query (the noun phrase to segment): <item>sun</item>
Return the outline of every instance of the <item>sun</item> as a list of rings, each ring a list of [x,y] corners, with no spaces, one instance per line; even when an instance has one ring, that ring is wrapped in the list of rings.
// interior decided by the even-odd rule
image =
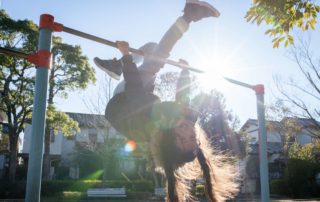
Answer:
[[[216,89],[220,91],[224,89],[228,84],[224,78],[224,77],[228,77],[233,78],[236,74],[235,68],[232,67],[234,66],[232,62],[229,57],[220,54],[216,54],[212,55],[208,54],[207,55],[203,55],[203,56],[197,65],[200,69],[204,71],[205,73],[200,74],[197,76],[200,84],[201,89],[205,91],[209,91],[213,89]]]

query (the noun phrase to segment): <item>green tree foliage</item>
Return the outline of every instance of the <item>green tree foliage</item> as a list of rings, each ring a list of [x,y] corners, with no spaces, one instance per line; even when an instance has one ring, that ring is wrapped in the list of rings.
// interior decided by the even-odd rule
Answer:
[[[245,17],[248,22],[257,23],[255,24],[259,25],[263,22],[271,26],[271,28],[266,31],[265,34],[273,37],[273,47],[278,47],[282,42],[286,46],[294,43],[294,39],[291,33],[294,28],[297,28],[303,31],[310,29],[314,30],[317,22],[318,13],[320,12],[320,6],[315,3],[318,1],[304,0],[253,0],[252,6],[247,13]]]
[[[315,152],[317,148],[316,149],[316,145],[312,144],[307,144],[302,146],[297,143],[295,143],[290,147],[289,152],[289,158],[292,159],[296,159],[308,161],[313,162],[315,163],[316,161]]]
[[[14,181],[17,165],[17,154],[19,135],[23,130],[26,119],[31,117],[33,99],[34,79],[32,75],[34,75],[34,66],[25,60],[18,58],[14,58],[3,55],[0,55],[0,86],[3,90],[3,96],[0,102],[0,111],[5,112],[8,118],[9,136],[9,149],[10,153],[9,174],[10,181]],[[0,46],[8,48],[14,48],[21,51],[30,52],[36,49],[37,33],[37,27],[33,22],[26,20],[12,20],[2,9],[0,12]]]
[[[81,47],[77,45],[75,46],[63,43],[62,44],[62,39],[58,37],[54,37],[53,41],[52,56],[52,67],[50,71],[49,85],[49,102],[52,102],[52,99],[57,95],[67,97],[67,92],[79,89],[85,89],[91,83],[96,81],[94,69],[90,65],[87,57],[83,55]]]
[[[63,136],[71,136],[75,135],[75,133],[80,131],[80,129],[77,122],[73,121],[66,113],[59,111],[58,112],[54,106],[54,105],[49,104],[47,108],[47,114],[46,112],[47,117],[46,118],[46,122],[50,127],[51,128],[53,133],[56,134],[57,134],[59,130],[65,135]]]
[[[309,144],[302,146],[295,143],[291,147],[289,151],[289,160],[287,165],[286,176],[288,187],[289,194],[294,197],[304,197],[319,196],[319,188],[316,184],[315,179],[316,174],[320,172],[320,168],[319,163],[315,157],[315,152],[317,148],[318,150],[318,145],[314,144]]]

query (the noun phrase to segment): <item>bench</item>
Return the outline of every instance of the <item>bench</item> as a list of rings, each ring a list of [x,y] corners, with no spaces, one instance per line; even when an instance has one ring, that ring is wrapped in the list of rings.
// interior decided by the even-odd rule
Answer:
[[[126,197],[126,192],[125,188],[91,188],[87,190],[87,196],[90,197]]]

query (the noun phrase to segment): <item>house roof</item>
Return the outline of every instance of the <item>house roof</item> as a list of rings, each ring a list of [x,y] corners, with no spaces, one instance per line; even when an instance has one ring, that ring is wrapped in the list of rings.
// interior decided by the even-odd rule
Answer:
[[[240,131],[244,131],[248,128],[253,125],[254,126],[258,127],[258,120],[256,119],[248,119],[240,129]],[[266,121],[266,125],[279,126],[281,125],[281,123],[277,121]]]
[[[290,121],[290,120],[294,121],[299,125],[304,127],[305,128],[310,128],[319,127],[320,125],[320,123],[312,119],[295,117],[284,117],[280,122],[278,121],[271,121],[267,120],[266,123],[267,127],[269,125],[280,128],[283,124],[286,121]],[[258,120],[256,119],[248,119],[240,129],[240,131],[244,131],[250,127],[251,125],[258,127]]]
[[[244,131],[252,125],[257,126],[258,126],[258,121],[255,119],[248,119],[240,129],[240,131]]]
[[[104,115],[92,114],[76,113],[66,112],[67,115],[74,120],[78,122],[79,126],[90,127],[109,127],[110,125],[108,121],[106,119]]]
[[[284,122],[289,120],[290,122],[290,120],[294,121],[298,124],[304,127],[316,127],[320,125],[320,123],[312,119],[304,118],[290,117],[286,117],[282,119],[281,122]]]

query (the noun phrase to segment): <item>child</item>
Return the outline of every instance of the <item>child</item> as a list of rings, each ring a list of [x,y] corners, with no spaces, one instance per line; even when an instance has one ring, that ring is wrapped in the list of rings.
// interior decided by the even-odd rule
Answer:
[[[178,19],[174,25],[173,24],[158,44],[152,43],[146,44],[143,49],[150,54],[145,56],[143,64],[138,68],[129,52],[129,43],[122,41],[118,41],[117,46],[123,56],[120,60],[115,60],[111,61],[95,58],[95,63],[110,75],[116,78],[123,74],[124,82],[119,84],[115,91],[115,95],[109,102],[106,108],[106,117],[113,127],[130,139],[137,141],[149,141],[151,152],[157,165],[164,169],[168,183],[167,196],[167,201],[185,201],[193,198],[190,194],[187,180],[195,179],[203,174],[206,184],[206,193],[208,198],[212,201],[220,201],[234,195],[237,191],[236,174],[223,156],[220,155],[212,156],[213,150],[209,145],[205,135],[196,122],[197,118],[197,113],[189,107],[189,87],[190,83],[189,72],[182,69],[178,83],[175,102],[161,102],[159,98],[152,93],[156,74],[164,65],[161,60],[157,60],[152,56],[167,58],[174,45],[182,36],[187,29],[190,22],[195,22],[205,17],[217,17],[219,14],[217,10],[207,3],[196,0],[188,0],[184,9],[184,15]]]

